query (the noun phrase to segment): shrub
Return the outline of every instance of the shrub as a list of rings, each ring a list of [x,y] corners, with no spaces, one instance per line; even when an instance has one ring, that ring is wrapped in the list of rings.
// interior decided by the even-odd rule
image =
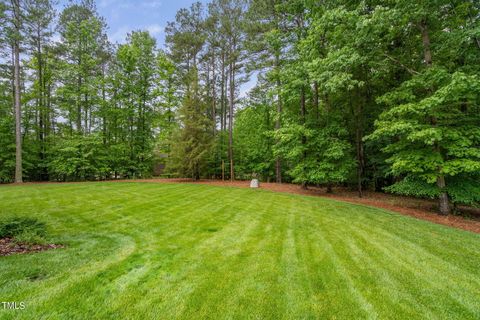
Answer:
[[[14,237],[14,241],[18,243],[31,244],[38,244],[43,245],[47,243],[45,238],[34,231],[28,230],[23,232],[22,232]]]
[[[480,176],[472,174],[473,175],[460,175],[453,177],[446,176],[447,189],[446,189],[453,204],[458,205],[464,205],[474,207],[480,207]],[[404,195],[431,199],[438,198],[440,191],[435,183],[430,183],[412,176],[407,176],[403,180],[383,189],[388,192]]]
[[[46,235],[46,224],[34,218],[17,217],[4,221],[0,221],[0,238],[6,238],[4,237],[14,238],[17,242],[34,243],[43,243]]]

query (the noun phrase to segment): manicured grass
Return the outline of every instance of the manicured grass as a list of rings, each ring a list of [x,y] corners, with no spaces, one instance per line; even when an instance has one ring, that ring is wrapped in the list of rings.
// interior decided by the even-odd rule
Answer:
[[[480,236],[377,209],[317,198],[255,190],[180,184],[118,183],[87,183],[63,185],[0,186],[0,217],[17,215],[36,217],[48,223],[52,242],[67,244],[67,248],[28,255],[0,257],[0,301],[24,301],[27,309],[15,311],[0,310],[0,319],[280,319],[480,319]]]

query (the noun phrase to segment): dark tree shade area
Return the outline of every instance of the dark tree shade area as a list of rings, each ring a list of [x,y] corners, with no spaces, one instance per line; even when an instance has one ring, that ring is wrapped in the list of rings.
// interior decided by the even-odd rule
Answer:
[[[106,34],[106,24],[91,0],[72,1],[60,12],[56,12],[51,0],[1,0],[0,8],[0,182],[93,180],[150,177],[159,165],[166,166],[163,175],[198,178],[249,179],[254,176],[262,180],[324,186],[330,191],[336,186],[355,188],[360,196],[367,189],[439,200],[439,211],[447,215],[455,205],[480,206],[480,2],[473,0],[412,1],[408,0],[323,0],[213,0],[206,5],[194,3],[191,7],[179,10],[174,20],[167,25],[165,50],[159,50],[155,40],[148,32],[136,31],[129,34],[124,44],[111,44]],[[247,94],[244,89],[257,83]]]

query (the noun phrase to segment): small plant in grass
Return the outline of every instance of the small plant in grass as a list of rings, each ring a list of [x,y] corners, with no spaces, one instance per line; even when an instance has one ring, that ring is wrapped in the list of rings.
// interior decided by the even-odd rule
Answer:
[[[0,221],[0,238],[11,238],[20,243],[33,244],[45,244],[46,242],[45,238],[47,233],[46,224],[34,218],[19,217],[15,217],[4,221]]]

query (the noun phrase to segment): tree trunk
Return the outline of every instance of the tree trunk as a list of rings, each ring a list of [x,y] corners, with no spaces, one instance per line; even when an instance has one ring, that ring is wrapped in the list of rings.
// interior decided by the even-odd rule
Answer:
[[[224,166],[224,149],[225,143],[226,121],[226,94],[227,80],[226,71],[225,54],[225,50],[226,49],[222,48],[221,59],[221,86],[220,91],[221,89],[220,96],[220,133],[220,159],[222,159],[222,165]],[[226,167],[222,167],[222,180],[224,180],[224,172],[225,168]]]
[[[275,130],[279,130],[281,127],[281,117],[283,106],[282,107],[281,90],[281,81],[278,75],[277,76],[276,84],[277,86],[277,115],[275,125]],[[277,156],[275,165],[276,175],[276,182],[278,183],[282,183],[282,167],[281,160],[280,156]],[[277,52],[275,59],[275,68],[277,69],[277,73],[278,73],[280,66],[280,60],[279,55]]]
[[[222,170],[222,181],[225,181],[225,163],[223,159],[222,160],[221,168]]]
[[[224,90],[224,100],[223,111],[223,115],[224,121],[223,119],[224,125],[224,132],[227,132],[227,117],[228,111],[227,113],[228,107],[227,108],[228,102],[228,95],[227,95],[229,79],[228,81],[228,76],[227,74],[225,75]],[[227,73],[228,70],[226,70],[226,73]],[[225,68],[227,69],[227,67]]]
[[[451,213],[450,203],[448,194],[446,190],[446,184],[444,175],[440,171],[437,177],[437,186],[440,190],[439,201],[439,212],[443,215],[447,215]],[[419,25],[421,33],[424,52],[424,61],[428,69],[432,66],[432,55],[430,46],[431,46],[427,23],[423,20]],[[431,121],[433,126],[437,125],[436,124],[437,121],[434,116]],[[437,152],[442,152],[437,144],[436,149]]]
[[[45,125],[46,119],[45,115],[46,111],[45,109],[44,88],[43,63],[41,47],[40,38],[40,33],[38,30],[37,35],[38,39],[37,48],[38,72],[38,87],[39,89],[37,98],[38,100],[39,117],[38,130],[38,135],[40,146],[40,154],[39,156],[43,164],[45,158],[46,151],[45,142],[45,136],[46,138],[45,129]],[[41,170],[40,175],[42,181],[48,180],[47,175],[46,167],[43,165]]]
[[[213,82],[212,89],[212,112],[213,130],[213,134],[214,138],[216,134],[216,107],[217,109],[216,102],[216,75],[215,71],[216,65],[216,59],[215,54],[213,54],[212,59],[212,84]]]
[[[319,90],[318,83],[316,80],[314,83],[314,94],[313,101],[315,113],[315,117],[317,126],[318,126],[319,116]]]
[[[362,140],[362,134],[361,129],[359,124],[357,124],[356,133],[356,140],[357,164],[357,185],[358,197],[361,198],[363,197],[362,179],[363,177],[364,155],[363,145]]]
[[[430,47],[430,41],[428,29],[427,25],[425,21],[422,21],[420,25],[421,34],[422,36],[422,40],[424,52],[424,61],[428,68],[432,65],[432,55]]]
[[[107,124],[106,113],[105,109],[107,104],[106,97],[105,78],[106,78],[105,69],[105,64],[102,64],[102,91],[101,89],[102,97],[102,130],[103,134],[102,141],[105,146],[107,142]]]
[[[362,138],[363,136],[363,129],[361,117],[363,111],[361,106],[357,106],[355,117],[356,121],[355,136],[356,149],[357,163],[357,185],[358,197],[361,198],[363,197],[363,188],[362,183],[364,167],[364,150]]]
[[[230,172],[230,180],[233,181],[235,180],[234,171],[233,147],[233,126],[234,110],[235,88],[235,78],[234,61],[230,65],[230,97],[229,102],[230,106],[229,111],[229,150]]]
[[[334,192],[333,191],[332,185],[333,184],[329,183],[328,182],[326,192],[330,194]]]
[[[77,131],[81,133],[82,131],[82,126],[81,122],[82,118],[81,97],[81,93],[82,80],[80,76],[78,76],[77,83],[78,89],[77,87],[78,92],[77,103],[77,114],[76,121]]]
[[[302,86],[301,90],[300,101],[301,106],[300,110],[301,116],[301,123],[304,128],[306,124],[306,102],[305,91],[305,87]],[[305,162],[307,157],[306,146],[306,141],[307,143],[306,136],[302,133],[301,142],[304,149],[302,156],[302,167],[304,179],[302,183],[302,189],[307,189],[307,182],[305,178]]]
[[[16,1],[12,1],[14,14],[15,35],[14,44],[14,83],[15,91],[14,89],[15,101],[15,122],[16,144],[16,155],[15,178],[16,183],[23,183],[22,155],[22,146],[21,123],[21,97],[20,90],[21,92],[20,83],[20,36],[20,5],[19,0],[14,0]]]
[[[200,176],[199,167],[198,163],[195,163],[194,166],[194,181],[196,181],[200,180]]]
[[[90,133],[90,128],[89,121],[90,113],[89,102],[89,98],[88,94],[85,94],[85,98],[84,113],[84,127],[85,125],[84,131],[85,135],[91,134]]]
[[[48,123],[46,129],[46,135],[55,134],[55,121],[54,112],[52,111],[51,104],[51,85],[50,81],[48,85],[46,88],[46,101],[47,111],[48,109],[47,117]]]
[[[444,215],[448,215],[452,212],[451,211],[448,194],[445,189],[446,187],[445,179],[443,175],[440,175],[437,179],[437,186],[440,190],[439,203],[439,208],[440,214]]]

